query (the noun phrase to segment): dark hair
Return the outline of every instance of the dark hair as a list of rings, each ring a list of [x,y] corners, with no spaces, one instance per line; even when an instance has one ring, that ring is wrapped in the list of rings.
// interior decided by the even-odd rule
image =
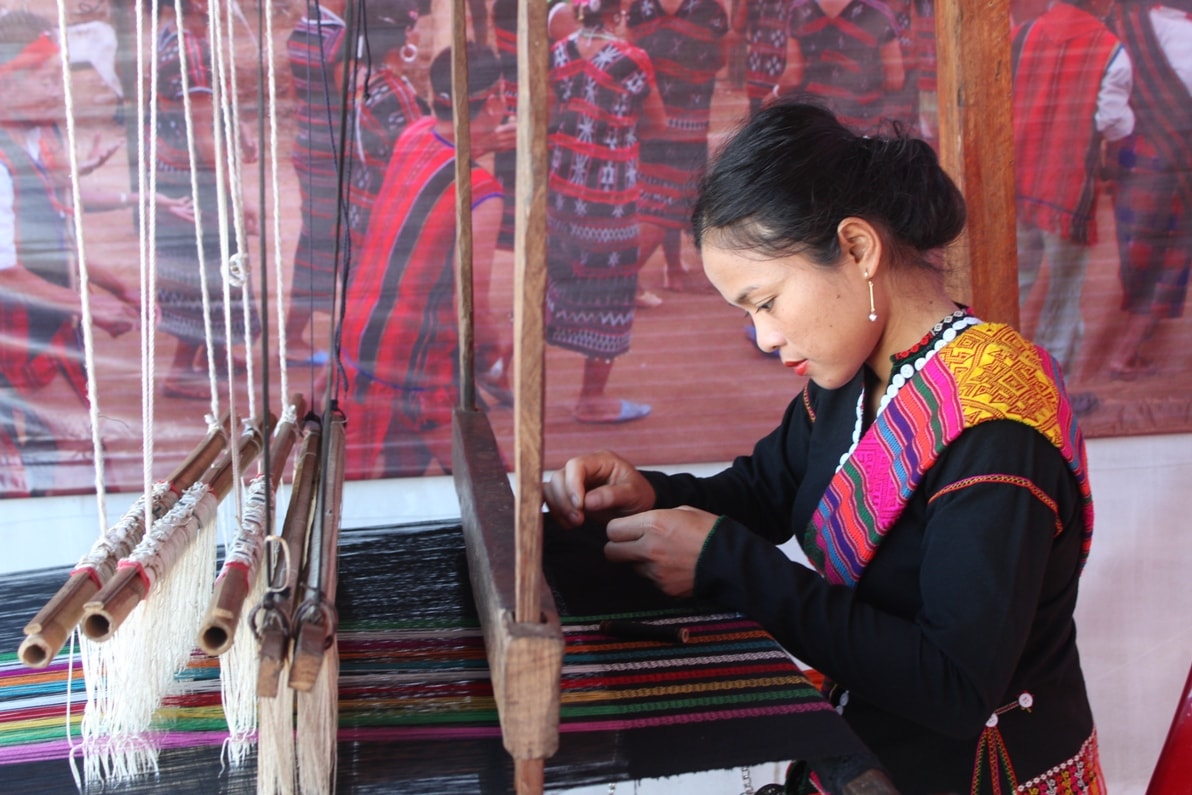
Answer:
[[[488,48],[469,41],[466,50],[468,66],[468,95],[472,100],[469,104],[470,116],[475,116],[483,107],[488,98],[487,92],[499,79],[501,71],[496,55]],[[429,70],[430,85],[433,94],[431,104],[438,119],[449,120],[453,117],[452,92],[452,52],[449,46],[434,57]]]
[[[965,221],[965,200],[941,166],[931,146],[895,128],[890,137],[862,137],[847,129],[830,111],[811,103],[786,100],[764,108],[747,121],[722,148],[699,185],[692,221],[697,247],[711,231],[716,233],[718,246],[756,250],[771,257],[799,253],[822,265],[834,264],[841,255],[836,231],[840,221],[849,216],[865,219],[891,237],[896,259],[917,252],[914,261],[930,266],[922,254],[949,244],[962,232]]]
[[[48,19],[28,11],[20,10],[12,10],[0,16],[0,64],[8,63],[18,56],[27,46],[45,33],[53,31],[55,27]]]
[[[400,49],[406,45],[408,31],[416,25],[420,14],[417,0],[370,0],[364,7],[364,33],[369,49],[370,55],[374,58],[383,58],[391,51]]]

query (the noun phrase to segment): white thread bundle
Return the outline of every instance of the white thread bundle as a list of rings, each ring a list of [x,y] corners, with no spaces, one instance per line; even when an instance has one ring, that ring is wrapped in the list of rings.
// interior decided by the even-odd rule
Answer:
[[[273,698],[261,698],[257,701],[259,712],[257,789],[258,795],[295,795],[296,756],[294,726],[294,692],[289,686],[289,666],[283,666],[279,674],[277,695]]]
[[[214,521],[218,501],[205,484],[196,484],[186,491],[176,506],[158,521],[129,557],[139,562],[152,584],[146,597],[107,642],[95,643],[83,638],[81,646],[88,699],[82,722],[84,770],[87,781],[127,780],[156,770],[158,748],[152,729],[152,720],[162,701],[175,688],[175,676],[189,660],[202,609],[213,584],[215,564]]]
[[[335,787],[337,748],[339,658],[336,641],[326,651],[313,687],[307,692],[298,692],[298,724],[301,728],[297,740],[297,758],[299,789],[300,795],[334,795]]]
[[[120,560],[128,556],[144,537],[146,511],[144,494],[142,494],[117,523],[108,528],[93,544],[89,551],[80,558],[75,570],[90,570],[94,572],[100,583],[105,583],[112,577]],[[152,488],[152,516],[159,518],[169,511],[177,501],[167,482],[157,482]]]
[[[235,632],[240,643],[234,642],[229,650],[220,656],[220,670],[222,705],[229,730],[227,753],[230,763],[235,766],[243,763],[257,738],[256,678],[258,665],[256,644],[252,642],[251,610],[242,610]],[[259,604],[264,596],[266,578],[259,576],[268,524],[266,499],[271,481],[261,474],[250,485],[244,508],[244,515],[234,539],[227,549],[223,570],[231,565],[244,567],[251,587],[245,599],[245,605]]]

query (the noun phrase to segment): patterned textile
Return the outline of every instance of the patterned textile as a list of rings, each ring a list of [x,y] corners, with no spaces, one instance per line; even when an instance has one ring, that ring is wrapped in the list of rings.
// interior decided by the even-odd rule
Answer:
[[[611,358],[627,352],[634,315],[634,297],[639,266],[637,209],[639,165],[638,124],[654,71],[645,52],[621,40],[608,40],[589,60],[581,56],[574,36],[557,43],[551,53],[551,87],[556,100],[555,125],[549,138],[550,158],[547,254],[549,278],[547,296],[547,342],[591,356]]]
[[[428,116],[410,125],[398,141],[375,204],[365,243],[350,274],[342,334],[342,357],[356,401],[364,402],[371,382],[401,391],[400,409],[414,428],[433,428],[448,424],[456,400],[457,330],[454,271],[455,235],[454,147],[435,132],[435,118]],[[473,206],[500,195],[499,186],[487,172],[474,165],[472,173]],[[396,407],[387,404],[373,407],[387,414]],[[356,440],[351,422],[347,433],[350,444]]]
[[[837,472],[814,515],[805,548],[810,561],[830,582],[854,585],[922,479],[948,445],[965,430],[992,419],[1012,419],[1037,429],[1061,452],[1079,482],[1084,501],[1084,536],[1082,560],[1087,557],[1093,526],[1093,510],[1082,436],[1065,394],[1057,367],[1046,352],[1030,344],[1007,325],[984,324],[966,329],[922,366],[903,364],[905,382]]]
[[[1192,207],[1184,203],[1179,183],[1180,175],[1164,161],[1149,137],[1134,134],[1111,146],[1111,154],[1119,169],[1113,199],[1119,256],[1119,273],[1122,290],[1122,311],[1159,318],[1177,318],[1183,315],[1192,260]]]
[[[497,54],[501,67],[506,115],[509,120],[516,119],[518,86],[517,63],[517,0],[493,0],[492,17]],[[514,246],[516,211],[515,183],[516,179],[516,150],[498,150],[494,155],[494,174],[501,186],[504,199],[504,207],[497,245],[498,249],[512,251]]]
[[[638,205],[639,214],[642,219],[668,229],[687,231],[690,227],[690,215],[696,181],[706,166],[708,157],[708,145],[706,139],[697,141],[670,140],[654,137],[641,143],[641,194]]]
[[[1042,775],[1020,784],[1016,787],[1015,792],[1027,795],[1104,795],[1106,791],[1105,778],[1100,765],[1097,736],[1095,731],[1083,745],[1078,754]]]
[[[172,23],[162,28],[158,40],[157,191],[172,197],[191,197],[197,188],[203,260],[211,318],[211,339],[215,345],[227,344],[224,321],[224,302],[218,192],[213,164],[198,162],[192,189],[178,32]],[[156,215],[157,299],[160,316],[159,329],[182,340],[201,344],[207,341],[202,284],[194,223],[160,211]],[[210,95],[212,91],[211,55],[207,40],[191,31],[184,31],[182,45],[185,49],[187,87],[191,95]],[[245,339],[240,288],[231,288],[233,341]],[[256,303],[251,303],[251,334],[257,335],[260,329]],[[229,257],[237,253],[236,235],[228,234]]]
[[[859,742],[772,638],[739,616],[706,612],[698,604],[670,601],[629,570],[602,560],[599,537],[586,531],[553,532],[548,528],[544,563],[560,609],[566,643],[561,692],[560,750],[546,762],[546,781],[553,788],[662,776],[804,757],[839,756],[861,752]],[[481,633],[469,589],[462,532],[457,524],[342,531],[339,564],[339,792],[466,793],[505,791],[509,758],[502,748]],[[63,791],[41,783],[49,769],[68,782],[65,700],[74,700],[69,722],[75,739],[85,690],[80,664],[65,651],[45,671],[23,669],[11,651],[0,654],[0,775],[9,793]],[[168,782],[172,793],[208,792],[255,793],[255,765],[222,773],[218,747],[229,734],[220,707],[218,663],[195,653],[153,726],[163,750],[159,774],[120,788],[119,792],[160,792]],[[66,570],[11,576],[0,623],[0,642],[15,650],[23,625],[66,577]],[[599,620],[625,618],[687,627],[692,641],[683,645],[613,638],[598,631]],[[183,753],[207,748],[201,767]]]
[[[1152,20],[1150,3],[1115,4],[1111,12],[1111,24],[1120,37],[1130,56],[1134,78],[1131,106],[1135,112],[1135,132],[1150,138],[1158,156],[1179,175],[1182,200],[1186,209],[1192,206],[1192,94],[1186,84],[1177,76],[1156,36]]]
[[[1134,134],[1111,146],[1111,157],[1118,170],[1113,197],[1124,311],[1172,319],[1183,316],[1192,256],[1192,93],[1175,73],[1156,36],[1148,4],[1117,4],[1111,13],[1110,24],[1121,37],[1134,69],[1134,87],[1131,103],[1136,119]]]
[[[898,36],[898,26],[888,6],[879,0],[853,0],[835,18],[826,15],[815,0],[797,0],[792,7],[789,34],[798,40],[804,63],[803,89],[823,99],[843,123],[861,132],[873,127],[885,111],[883,83],[884,78],[880,49]]]
[[[725,63],[723,37],[728,33],[728,18],[719,0],[683,0],[674,14],[668,14],[659,0],[636,0],[629,8],[627,22],[630,40],[648,54],[656,71],[658,88],[667,115],[667,134],[654,137],[641,148],[642,190],[638,210],[643,219],[671,229],[688,229],[694,177],[706,167],[710,111],[716,75]]]
[[[1071,242],[1092,244],[1097,241],[1095,167],[1100,151],[1093,121],[1102,78],[1120,43],[1098,18],[1067,3],[1057,2],[1045,13],[1015,31],[1012,49],[1014,77],[1013,108],[1018,221],[1057,234]]]
[[[373,204],[393,154],[395,143],[410,123],[426,115],[416,90],[406,77],[396,74],[387,68],[381,67],[367,76],[367,84],[362,74],[356,103],[355,142],[352,153],[356,160],[351,173],[352,186],[349,211],[349,228],[351,236],[351,252],[358,252],[362,249]]]
[[[337,166],[344,88],[335,76],[345,55],[346,23],[335,14],[318,5],[319,16],[301,18],[287,40],[287,51],[294,87],[296,139],[292,157],[302,198],[302,227],[295,255],[291,293],[295,298],[329,300],[334,288],[338,231],[339,170]],[[330,304],[322,304],[318,308],[330,312]]]
[[[746,35],[747,46],[745,70],[746,74],[746,93],[750,100],[759,102],[772,92],[787,65],[787,50],[790,0],[759,0],[748,4],[748,19]]]

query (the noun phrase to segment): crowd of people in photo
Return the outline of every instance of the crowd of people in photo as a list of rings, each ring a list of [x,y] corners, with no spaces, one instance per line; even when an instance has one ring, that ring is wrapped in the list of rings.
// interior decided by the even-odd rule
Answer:
[[[693,190],[721,135],[781,98],[811,98],[861,135],[899,129],[935,145],[938,135],[933,3],[928,0],[549,0],[550,74],[547,343],[583,357],[582,375],[569,410],[578,424],[640,422],[659,407],[609,389],[614,364],[631,349],[635,318],[642,312],[666,313],[669,294],[714,293],[690,236]],[[300,198],[290,276],[285,288],[284,336],[290,365],[339,376],[340,399],[355,406],[349,445],[361,451],[353,476],[417,475],[451,466],[444,440],[459,378],[453,296],[454,194],[449,51],[433,47],[431,0],[306,0],[286,43],[293,128],[290,159]],[[1097,230],[1098,192],[1111,185],[1125,327],[1105,374],[1113,380],[1147,379],[1160,370],[1148,344],[1162,320],[1183,315],[1189,270],[1192,187],[1192,1],[1014,0],[1011,8],[1021,301],[1044,289],[1035,336],[1071,375],[1082,339],[1081,290]],[[207,26],[210,0],[183,0],[181,20],[166,3],[157,22],[156,138],[158,305],[158,329],[178,340],[161,394],[183,400],[207,398],[208,355],[223,363],[232,345],[243,359],[263,329],[255,310],[225,325],[221,263],[239,242],[220,238],[220,180],[211,126],[214,80]],[[471,3],[470,86],[480,395],[488,408],[511,406],[509,307],[498,301],[513,241],[517,64],[517,2]],[[71,441],[35,408],[39,356],[78,364],[73,333],[36,339],[32,327],[6,309],[0,389],[0,437],[7,460],[43,459]],[[61,158],[41,200],[8,188],[20,175],[27,128],[55,140],[64,109],[59,105],[31,122],[11,106],[3,125],[18,146],[0,164],[0,271],[6,304],[30,311],[41,284],[62,281],[30,267],[35,233],[15,222],[38,201],[59,206],[70,198]],[[23,34],[11,34],[0,77],[14,87],[37,79]],[[334,344],[316,332],[314,320],[340,312],[344,324]],[[236,142],[246,163],[261,155],[247,127]],[[1073,397],[1079,415],[1097,410],[1097,397],[1090,392]],[[97,292],[95,322],[103,329],[110,309]],[[246,229],[256,231],[258,209],[244,199]],[[58,313],[73,328],[80,311]],[[200,185],[192,208],[192,178]]]

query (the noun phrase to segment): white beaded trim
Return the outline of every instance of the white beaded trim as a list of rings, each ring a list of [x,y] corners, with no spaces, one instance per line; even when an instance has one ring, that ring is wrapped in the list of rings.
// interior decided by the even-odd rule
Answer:
[[[934,326],[930,334],[941,334],[932,347],[922,352],[913,363],[907,362],[892,374],[891,380],[879,403],[877,412],[878,417],[912,376],[921,370],[936,353],[955,339],[960,332],[966,328],[982,323],[980,319],[967,314],[964,310],[958,310]],[[859,442],[862,430],[865,393],[863,388],[856,407],[856,420],[850,447],[841,457],[837,469],[841,468],[851,456]],[[952,324],[945,330],[945,326],[950,319]]]

